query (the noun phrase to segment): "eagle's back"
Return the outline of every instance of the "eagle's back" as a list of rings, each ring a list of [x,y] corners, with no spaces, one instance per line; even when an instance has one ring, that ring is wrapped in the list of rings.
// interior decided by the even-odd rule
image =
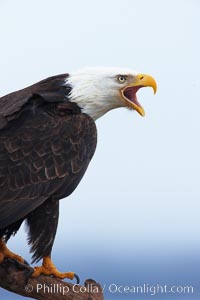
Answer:
[[[0,99],[0,122],[1,126],[0,135],[0,228],[4,228],[22,218],[26,218],[29,213],[34,210],[43,203],[50,197],[60,199],[69,195],[76,187],[84,174],[91,159],[94,153],[96,145],[96,127],[94,121],[87,114],[82,114],[80,108],[75,104],[70,102],[67,98],[70,87],[65,84],[66,75],[61,75],[57,77],[52,77],[28,88],[11,94]]]

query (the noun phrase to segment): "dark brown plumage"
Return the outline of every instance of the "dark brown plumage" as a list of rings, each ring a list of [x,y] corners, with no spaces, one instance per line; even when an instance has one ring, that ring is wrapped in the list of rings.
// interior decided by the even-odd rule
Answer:
[[[57,228],[59,209],[59,200],[71,194],[79,183],[87,168],[96,148],[96,130],[95,121],[109,111],[121,107],[126,107],[136,111],[143,117],[145,113],[136,96],[136,92],[142,87],[152,87],[155,93],[157,86],[155,80],[149,75],[136,73],[126,69],[106,68],[90,68],[67,74],[54,76],[22,90],[0,98],[0,264],[7,258],[16,260],[20,263],[24,263],[24,259],[12,252],[6,247],[6,243],[12,234],[16,233],[25,219],[29,229],[29,241],[33,255],[33,261],[43,259],[42,266],[34,268],[33,277],[37,277],[41,274],[52,275],[61,279],[67,278],[71,279],[78,278],[74,272],[68,272],[62,273],[57,270],[51,259],[51,252]]]
[[[39,261],[42,257],[50,255],[56,232],[59,212],[59,200],[71,194],[81,180],[94,153],[96,145],[96,127],[92,118],[82,112],[76,104],[69,102],[67,96],[72,88],[64,83],[68,74],[64,74],[49,78],[27,88],[0,98],[0,237],[7,241],[12,234],[16,233],[23,221],[27,220],[29,231],[29,241],[33,255],[33,261]]]

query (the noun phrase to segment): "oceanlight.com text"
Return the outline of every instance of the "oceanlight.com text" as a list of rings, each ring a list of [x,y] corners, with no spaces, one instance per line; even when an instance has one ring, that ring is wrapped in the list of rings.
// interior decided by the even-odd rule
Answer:
[[[156,284],[154,285],[146,283],[141,285],[120,285],[113,283],[112,284],[106,285],[103,286],[103,291],[108,290],[110,293],[115,294],[148,294],[152,296],[154,296],[160,294],[172,294],[170,295],[179,294],[193,294],[194,292],[194,287],[190,285],[180,286],[182,285],[170,285],[172,286],[166,285]]]

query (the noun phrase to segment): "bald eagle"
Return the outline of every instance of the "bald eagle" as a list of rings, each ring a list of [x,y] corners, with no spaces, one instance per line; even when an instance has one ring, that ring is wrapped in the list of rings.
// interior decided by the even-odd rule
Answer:
[[[69,196],[76,188],[83,176],[95,151],[97,141],[96,120],[112,109],[122,107],[126,107],[137,111],[140,115],[144,116],[144,110],[137,99],[136,92],[142,87],[152,87],[156,93],[156,82],[150,75],[140,74],[128,69],[108,68],[89,68],[69,74],[64,74],[50,77],[31,86],[0,98],[0,264],[7,258],[13,259],[24,264],[24,259],[7,248],[6,244],[10,237],[18,231],[22,223],[26,221],[28,232],[28,241],[31,248],[33,263],[43,259],[42,265],[34,268],[32,276],[39,276],[40,274],[51,275],[61,279],[66,278],[72,279],[76,276],[74,272],[61,273],[56,268],[51,259],[51,253],[57,228],[59,213],[59,200]]]

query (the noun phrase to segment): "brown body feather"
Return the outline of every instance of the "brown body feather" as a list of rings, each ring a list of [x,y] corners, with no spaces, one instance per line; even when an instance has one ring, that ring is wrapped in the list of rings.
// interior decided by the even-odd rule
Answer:
[[[94,153],[96,145],[96,127],[94,122],[87,114],[82,114],[80,108],[74,104],[69,102],[67,97],[72,87],[65,85],[66,74],[47,79],[25,89],[0,98],[0,221],[0,237],[8,240],[12,234],[16,233],[23,221],[26,220],[29,227],[29,239],[34,261],[50,254],[52,248],[57,227],[59,206],[59,200],[71,194],[81,180]]]

